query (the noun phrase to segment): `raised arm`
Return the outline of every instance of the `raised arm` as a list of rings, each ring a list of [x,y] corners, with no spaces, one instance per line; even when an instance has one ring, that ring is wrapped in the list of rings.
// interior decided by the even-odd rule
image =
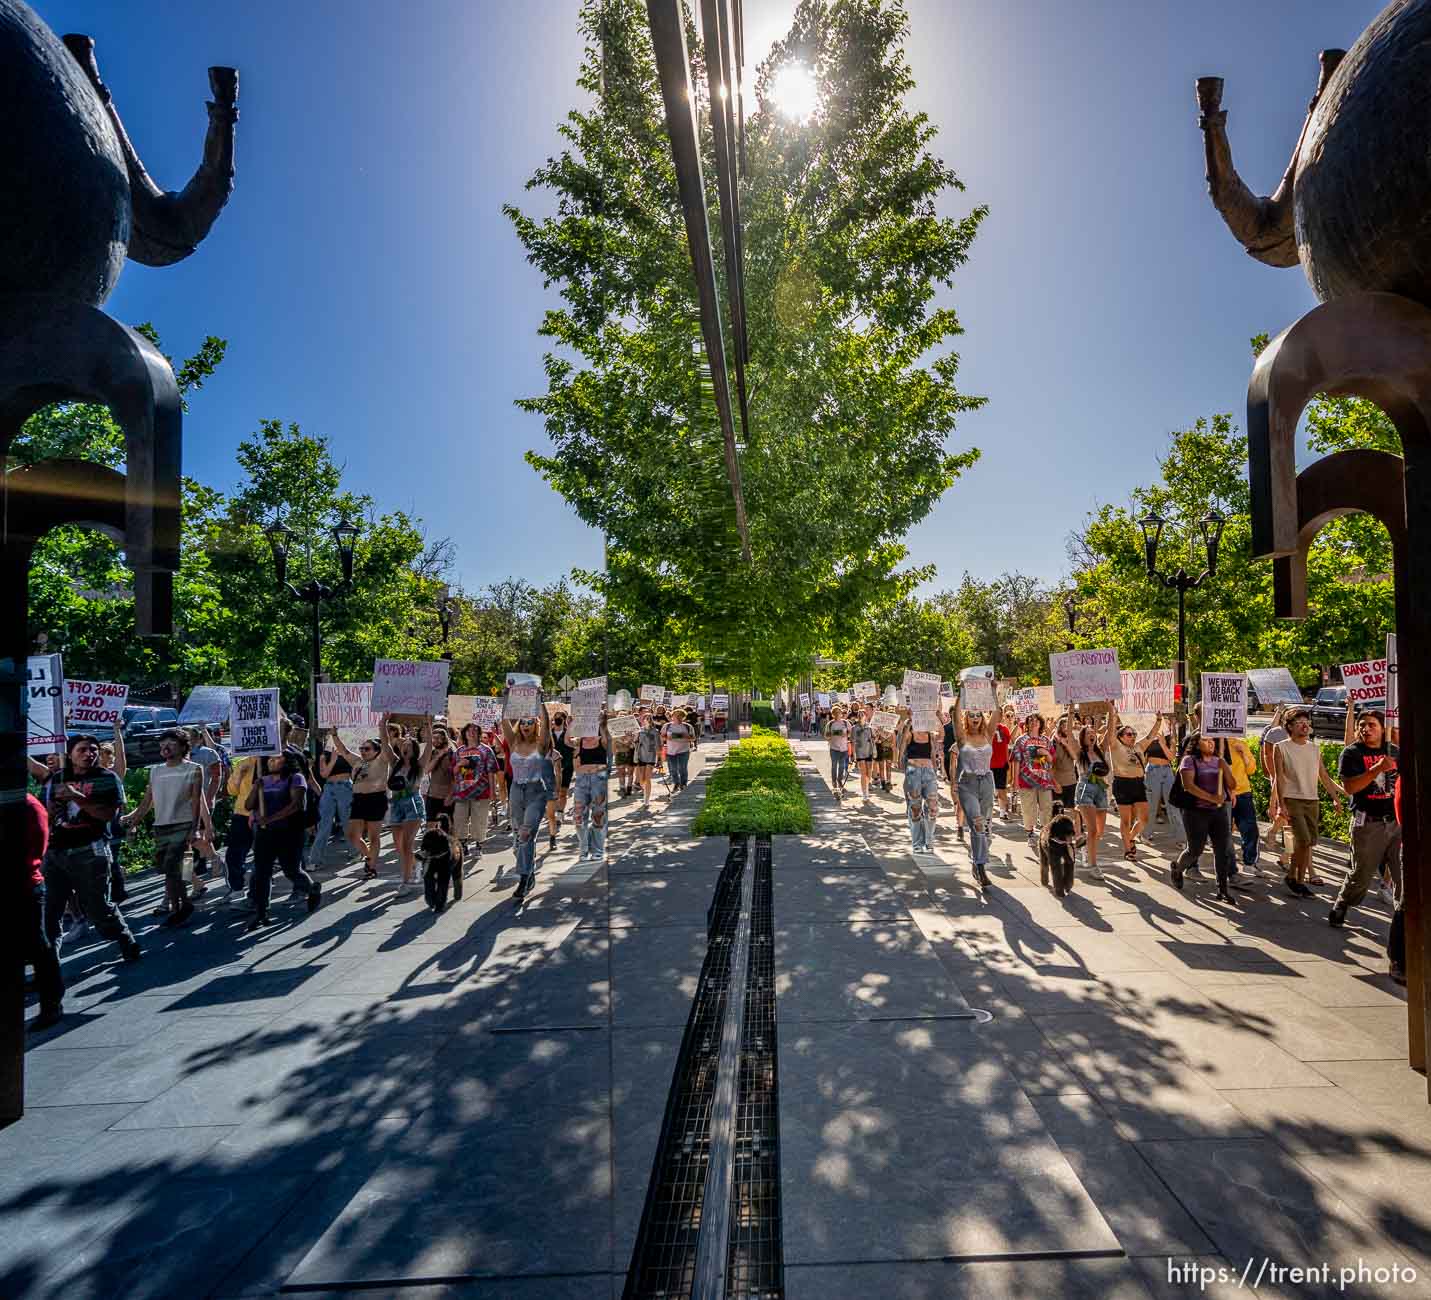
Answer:
[[[538,728],[540,749],[542,753],[548,752],[551,746],[550,718],[546,708],[543,694],[539,690],[538,695]]]
[[[127,758],[123,734],[122,725],[117,717],[114,723],[113,746],[115,758],[114,770],[121,782],[127,774]]]
[[[1343,742],[1344,746],[1350,746],[1356,743],[1355,703],[1350,697],[1349,690],[1344,723],[1344,729]]]

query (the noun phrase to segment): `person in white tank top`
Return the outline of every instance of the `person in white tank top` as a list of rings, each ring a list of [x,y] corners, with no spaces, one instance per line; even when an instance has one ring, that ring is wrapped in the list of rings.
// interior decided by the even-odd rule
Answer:
[[[1311,714],[1304,709],[1293,709],[1285,719],[1289,738],[1273,746],[1270,772],[1272,784],[1269,812],[1274,820],[1280,814],[1285,816],[1293,831],[1294,843],[1291,868],[1284,882],[1291,893],[1301,896],[1311,895],[1310,884],[1317,883],[1312,874],[1311,857],[1319,835],[1319,785],[1327,788],[1337,808],[1348,793],[1326,771],[1319,746],[1311,740]]]

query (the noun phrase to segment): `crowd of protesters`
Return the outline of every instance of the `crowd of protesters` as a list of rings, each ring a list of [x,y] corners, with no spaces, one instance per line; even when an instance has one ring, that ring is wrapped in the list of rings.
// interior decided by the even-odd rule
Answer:
[[[898,724],[883,732],[872,727],[877,707],[871,702],[837,702],[789,711],[791,735],[820,735],[828,745],[831,781],[837,798],[845,797],[853,760],[864,800],[892,788],[891,768],[902,769],[906,823],[915,860],[936,858],[935,839],[943,785],[961,842],[968,828],[971,871],[980,889],[988,889],[989,843],[995,815],[1022,828],[1032,850],[1057,814],[1072,815],[1074,866],[1086,880],[1105,882],[1098,857],[1109,815],[1115,813],[1123,860],[1135,864],[1155,827],[1167,826],[1170,882],[1181,892],[1211,848],[1217,902],[1234,906],[1264,872],[1264,837],[1254,800],[1253,779],[1261,764],[1269,785],[1267,844],[1275,847],[1276,871],[1289,894],[1307,898],[1325,884],[1312,867],[1320,832],[1320,792],[1351,806],[1351,863],[1328,911],[1328,924],[1337,928],[1375,886],[1394,907],[1388,954],[1389,974],[1405,983],[1403,894],[1396,734],[1380,710],[1347,708],[1343,747],[1333,774],[1312,737],[1312,713],[1306,706],[1280,705],[1254,751],[1244,738],[1202,735],[1200,708],[1195,706],[1181,732],[1173,714],[1158,714],[1139,731],[1110,701],[1049,719],[1037,712],[1019,714],[1011,704],[992,712],[966,712],[957,701],[937,712],[937,728],[915,731],[909,709],[890,704]]]
[[[362,865],[362,881],[379,879],[384,834],[396,858],[398,900],[418,892],[420,862],[439,856],[457,868],[453,897],[460,899],[462,863],[477,863],[490,836],[510,834],[515,851],[514,900],[520,907],[531,894],[539,865],[536,850],[542,823],[552,850],[569,815],[581,862],[600,863],[605,857],[610,774],[616,772],[619,799],[636,798],[649,810],[655,775],[672,798],[688,785],[690,756],[702,735],[724,731],[724,718],[651,704],[602,715],[597,736],[573,737],[565,705],[542,701],[535,717],[454,727],[442,716],[405,722],[385,715],[377,734],[350,746],[335,730],[320,733],[316,761],[306,750],[302,718],[282,719],[279,753],[231,759],[220,737],[207,728],[173,727],[158,736],[159,762],[149,767],[142,795],[130,809],[123,784],[129,769],[120,727],[109,738],[72,734],[63,753],[29,761],[37,792],[26,797],[29,823],[25,904],[33,913],[25,925],[40,1006],[31,1028],[46,1028],[61,1019],[64,989],[58,955],[62,942],[92,930],[117,944],[126,963],[143,956],[121,906],[127,899],[126,872],[152,867],[163,877],[164,895],[154,915],[165,928],[185,927],[212,890],[246,916],[246,932],[259,932],[274,923],[273,880],[276,869],[289,881],[291,901],[312,913],[322,902],[321,868]],[[152,819],[152,855],[124,864],[126,839],[137,845],[136,829]],[[436,911],[446,906],[445,886],[439,902],[430,887],[422,893]],[[493,884],[504,885],[500,863]]]

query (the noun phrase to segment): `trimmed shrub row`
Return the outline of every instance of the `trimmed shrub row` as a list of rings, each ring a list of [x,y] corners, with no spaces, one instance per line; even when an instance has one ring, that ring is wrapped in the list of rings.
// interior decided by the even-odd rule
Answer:
[[[753,725],[751,737],[734,745],[724,763],[707,779],[704,802],[691,827],[694,835],[765,834],[798,834],[812,831],[811,813],[790,746],[778,733],[762,725]]]

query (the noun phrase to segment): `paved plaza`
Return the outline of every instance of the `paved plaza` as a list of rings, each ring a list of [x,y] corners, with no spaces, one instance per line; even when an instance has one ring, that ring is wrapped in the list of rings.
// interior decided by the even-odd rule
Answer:
[[[939,864],[913,865],[897,793],[837,804],[823,778],[824,745],[795,741],[816,817],[812,836],[775,841],[774,876],[783,1245],[789,1298],[1198,1295],[1196,1282],[1169,1279],[1169,1264],[1331,1266],[1326,1294],[1431,1296],[1431,1118],[1422,1077],[1407,1068],[1405,994],[1383,974],[1387,907],[1373,898],[1338,932],[1325,925],[1326,898],[1295,900],[1268,874],[1235,910],[1213,903],[1210,874],[1173,891],[1162,859],[1113,864],[1062,902],[1043,890],[1020,828],[1000,825],[987,900],[975,892],[950,813],[939,824]],[[153,929],[158,882],[141,876],[126,910],[143,925],[144,962],[125,968],[109,945],[66,945],[69,1016],[27,1053],[27,1115],[0,1136],[0,1295],[262,1297],[280,1292],[549,1297],[619,1296],[636,1237],[673,1069],[705,950],[706,911],[727,844],[686,835],[719,744],[700,749],[688,792],[648,816],[617,800],[606,868],[578,865],[569,831],[543,860],[534,899],[519,913],[510,904],[511,849],[501,838],[467,878],[465,899],[438,918],[394,894],[396,870],[365,884],[356,868],[329,872],[320,911],[280,904],[275,928],[248,937],[241,911],[211,904],[182,932]],[[1417,1270],[1416,1281],[1335,1289],[1336,1269],[1357,1264]],[[1211,1285],[1206,1295],[1317,1294],[1265,1276],[1259,1286]],[[1340,872],[1331,850],[1318,863],[1324,879]]]

